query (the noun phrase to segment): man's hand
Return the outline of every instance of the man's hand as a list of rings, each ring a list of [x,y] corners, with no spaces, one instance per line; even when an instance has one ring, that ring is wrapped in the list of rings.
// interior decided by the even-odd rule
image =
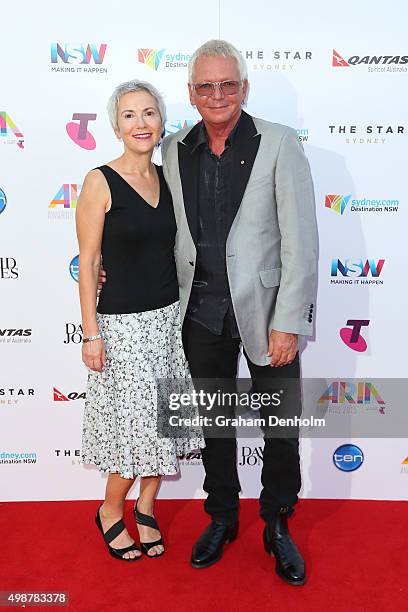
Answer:
[[[268,351],[267,355],[271,357],[271,367],[275,367],[287,365],[293,361],[298,350],[298,335],[296,334],[283,332],[275,330],[272,330],[270,334]]]
[[[102,289],[103,285],[106,281],[107,280],[106,273],[102,266],[102,261],[99,268],[98,280],[97,291],[99,296],[100,293]]]

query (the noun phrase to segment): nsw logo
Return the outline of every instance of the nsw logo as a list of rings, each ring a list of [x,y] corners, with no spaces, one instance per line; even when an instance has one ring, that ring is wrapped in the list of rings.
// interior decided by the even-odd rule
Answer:
[[[107,48],[107,44],[81,43],[51,43],[51,72],[88,73],[107,73],[107,68],[102,66]]]
[[[356,470],[361,467],[364,461],[364,457],[363,452],[359,447],[353,444],[345,444],[340,446],[334,451],[333,456],[333,462],[337,469],[346,472],[351,472]]]
[[[338,258],[334,258],[331,264],[331,284],[348,284],[373,285],[382,285],[384,281],[379,278],[382,272],[385,261],[385,259],[380,259],[376,260],[372,259],[346,259],[343,261]],[[344,280],[346,278],[351,280]]]
[[[59,62],[67,64],[90,64],[93,59],[95,64],[102,64],[106,53],[107,44],[100,44],[99,47],[95,44],[91,43],[87,44],[59,43],[51,43],[51,63],[55,64]]]

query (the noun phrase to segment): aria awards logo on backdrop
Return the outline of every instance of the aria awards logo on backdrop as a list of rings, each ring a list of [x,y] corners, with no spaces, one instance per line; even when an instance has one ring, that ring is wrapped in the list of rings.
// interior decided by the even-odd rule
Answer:
[[[346,325],[352,327],[345,327],[341,328],[339,333],[342,340],[349,348],[357,352],[365,352],[367,349],[367,343],[361,333],[361,328],[369,326],[370,320],[350,319],[346,321]]]
[[[408,456],[402,461],[401,466],[401,474],[408,474]]]
[[[179,51],[166,52],[166,49],[138,48],[138,62],[144,64],[152,70],[156,71],[168,69],[172,69],[187,68],[191,55],[187,53]]]
[[[363,452],[357,445],[351,444],[345,444],[340,446],[334,451],[333,456],[333,462],[336,467],[340,470],[346,472],[351,472],[356,470],[361,467],[364,461],[364,457]]]
[[[398,212],[400,203],[399,199],[383,198],[352,198],[352,194],[344,195],[333,194],[325,196],[325,207],[332,210],[342,216],[350,203],[348,210],[352,212],[383,212],[387,213]]]
[[[343,55],[342,55],[333,49],[332,56],[332,66],[336,68],[348,68],[357,66],[362,68],[366,68],[368,72],[407,72],[408,55],[352,55],[346,60]]]
[[[18,278],[19,272],[17,266],[17,262],[15,258],[9,257],[0,257],[0,279],[12,279],[14,280]]]
[[[351,124],[340,124],[328,126],[330,136],[341,138],[347,144],[351,144],[356,145],[360,144],[375,145],[393,142],[398,138],[404,137],[407,133],[406,126],[397,124],[378,123],[378,124],[363,125]]]
[[[21,131],[16,125],[9,114],[4,111],[0,111],[0,143],[12,145],[17,145],[20,149],[24,149],[24,136]]]
[[[317,401],[317,405],[328,404],[327,411],[329,413],[344,414],[342,413],[352,414],[356,414],[361,407],[369,411],[374,411],[385,415],[385,402],[372,382],[368,381],[358,381],[358,382],[343,380],[332,381]]]
[[[107,48],[107,44],[81,43],[51,43],[51,72],[58,72],[100,74],[107,74],[107,68],[102,66]]]
[[[379,278],[382,272],[385,261],[385,259],[380,259],[376,260],[372,259],[344,259],[344,263],[340,258],[333,258],[331,265],[331,275],[330,284],[338,284],[347,285],[351,284],[368,285],[383,285],[383,280]],[[346,278],[337,278],[339,273]]]
[[[96,120],[97,114],[93,113],[74,113],[72,116],[73,122],[66,123],[66,130],[68,135],[75,144],[86,150],[94,150],[96,147],[96,142],[94,137],[88,129],[89,122]],[[78,124],[74,121],[80,122]]]
[[[73,219],[78,199],[83,184],[76,184],[68,183],[62,185],[56,193],[54,197],[50,202],[48,206],[48,219],[59,220]]]
[[[287,48],[278,50],[268,49],[257,49],[247,50],[240,51],[247,63],[249,70],[258,71],[290,71],[306,65],[310,65],[312,58],[312,51],[296,50],[287,50]]]
[[[74,280],[78,283],[79,263],[79,255],[76,255],[71,261],[69,265],[69,271],[72,278]]]
[[[7,203],[7,198],[5,192],[0,187],[0,214],[5,210]]]

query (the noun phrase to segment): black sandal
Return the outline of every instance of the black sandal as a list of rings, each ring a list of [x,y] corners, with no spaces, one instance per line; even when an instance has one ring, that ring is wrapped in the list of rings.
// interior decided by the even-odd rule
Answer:
[[[156,520],[154,517],[141,513],[137,508],[138,499],[135,504],[133,509],[136,521],[136,523],[145,526],[155,529],[160,531]],[[164,545],[162,537],[160,537],[157,541],[146,543],[140,542],[141,550],[145,555],[152,559],[159,557],[163,555],[165,551],[164,550],[160,553],[156,553],[155,555],[148,555],[149,550],[155,546],[160,545]]]
[[[118,521],[113,525],[104,533],[100,517],[100,509],[103,504],[101,504],[98,509],[95,519],[96,524],[101,532],[104,540],[107,546],[110,553],[114,558],[130,562],[138,560],[142,558],[141,554],[132,558],[126,558],[122,555],[131,551],[140,550],[135,543],[127,547],[120,549],[116,549],[110,546],[110,542],[114,540],[125,528],[125,525],[122,519]]]

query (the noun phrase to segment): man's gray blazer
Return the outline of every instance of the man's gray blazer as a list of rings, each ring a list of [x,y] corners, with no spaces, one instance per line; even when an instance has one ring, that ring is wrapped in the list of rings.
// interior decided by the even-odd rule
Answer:
[[[227,273],[235,315],[242,342],[251,362],[260,365],[268,365],[268,336],[272,329],[304,335],[312,335],[316,278],[317,236],[313,185],[309,165],[295,130],[286,126],[255,118],[243,112],[234,141],[234,154],[232,184],[232,196],[239,207],[228,236],[226,246]],[[181,317],[183,321],[187,309],[195,271],[199,172],[199,153],[192,151],[199,125],[182,130],[164,139],[162,152],[164,175],[172,193],[177,227],[175,254],[180,292]]]

